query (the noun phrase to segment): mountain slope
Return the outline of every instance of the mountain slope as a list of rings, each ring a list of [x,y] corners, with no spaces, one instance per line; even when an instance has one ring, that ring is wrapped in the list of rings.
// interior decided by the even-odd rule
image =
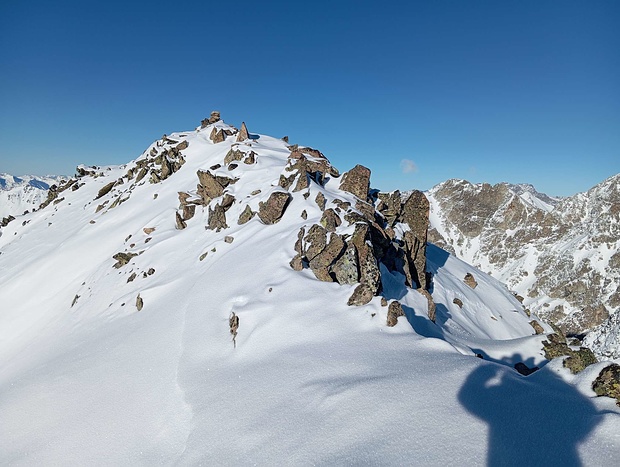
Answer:
[[[432,274],[432,296],[437,309],[436,324],[429,319],[429,302],[424,294],[405,285],[406,276],[380,263],[382,286],[365,306],[346,305],[358,285],[321,281],[303,259],[301,271],[291,268],[300,230],[319,225],[330,205],[341,221],[329,235],[330,243],[339,235],[349,241],[363,221],[366,200],[340,188],[352,176],[287,170],[305,150],[305,159],[329,171],[329,164],[310,148],[295,148],[269,136],[245,134],[217,120],[190,132],[174,133],[154,143],[140,158],[121,167],[79,168],[81,177],[59,188],[54,202],[38,212],[22,216],[0,231],[0,413],[0,459],[9,464],[255,464],[400,464],[416,462],[428,464],[479,464],[499,457],[516,461],[620,462],[618,410],[611,399],[595,398],[588,385],[602,365],[598,364],[574,377],[555,360],[547,365],[540,346],[545,335],[536,335],[522,306],[501,283],[431,245],[427,251],[427,268]],[[265,212],[274,193],[284,193],[288,201],[279,221]],[[393,328],[386,326],[389,307],[382,306],[382,296],[391,304],[398,298],[405,313]],[[526,379],[511,368],[518,362],[544,367]],[[396,222],[391,245],[401,244],[410,226]],[[468,272],[479,284],[474,289],[462,281]],[[257,214],[239,225],[246,208]],[[528,432],[527,451],[516,442]],[[235,336],[230,333],[235,315],[239,320]],[[314,242],[301,247],[307,259]]]
[[[525,297],[525,303],[532,310],[547,319],[554,320],[569,333],[583,333],[602,323],[611,314],[617,313],[620,306],[620,275],[617,263],[620,257],[620,174],[606,180],[587,192],[549,203],[549,198],[529,190],[526,198],[523,191],[507,184],[491,186],[487,184],[473,185],[466,181],[450,180],[433,188],[427,194],[431,204],[431,240],[453,251],[460,257],[507,283],[509,287]]]

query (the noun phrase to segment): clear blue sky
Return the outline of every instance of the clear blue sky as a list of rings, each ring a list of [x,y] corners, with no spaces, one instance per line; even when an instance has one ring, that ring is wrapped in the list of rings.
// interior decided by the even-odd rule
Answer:
[[[135,158],[153,141],[164,133],[192,129],[215,108],[231,124],[247,123],[250,131],[278,136],[289,135],[291,142],[320,148],[342,172],[359,163],[373,169],[372,186],[382,189],[426,189],[447,178],[463,178],[476,182],[529,182],[551,195],[569,195],[585,189],[620,171],[620,1],[523,0],[389,1],[183,1],[28,1],[0,1],[0,172],[72,174],[77,164],[121,164]]]

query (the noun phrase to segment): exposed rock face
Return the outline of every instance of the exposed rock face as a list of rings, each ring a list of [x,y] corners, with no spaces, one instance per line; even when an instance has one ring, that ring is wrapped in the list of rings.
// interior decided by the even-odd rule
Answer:
[[[100,189],[95,199],[98,199],[104,196],[111,191],[114,186],[116,182],[110,182]]]
[[[277,191],[270,195],[266,202],[259,203],[259,208],[258,215],[262,222],[266,224],[275,224],[281,219],[290,201],[290,196],[287,192]]]
[[[525,299],[524,304],[543,319],[554,321],[567,333],[581,334],[598,326],[620,311],[620,174],[608,179],[586,192],[564,199],[553,198],[535,191],[532,186],[501,184],[493,186],[487,184],[475,185],[459,180],[450,180],[434,187],[428,194],[436,211],[433,217],[439,221],[430,231],[428,239],[504,282]],[[620,343],[605,344],[601,333],[590,343],[600,356],[620,357]],[[571,249],[557,248],[557,245],[571,245]]]
[[[563,366],[570,369],[573,374],[579,373],[588,366],[597,362],[596,358],[591,350],[585,347],[581,347],[577,350],[572,349],[567,343],[565,337],[556,333],[554,334],[549,334],[546,341],[543,341],[543,348],[545,353],[545,357],[550,360],[556,358],[560,358],[564,357],[563,362]]]
[[[241,214],[238,220],[238,225],[242,225],[246,223],[253,218],[256,213],[252,211],[249,205],[246,205],[245,209],[244,210]]]
[[[425,268],[426,264],[426,252],[427,234],[429,222],[429,202],[422,192],[418,191],[413,191],[402,206],[398,219],[409,226],[410,230],[405,233],[405,274],[407,278],[409,286],[426,289],[431,285],[427,283]]]
[[[592,386],[593,391],[599,396],[604,396],[614,398],[617,400],[616,404],[620,407],[620,365],[613,363],[603,369],[593,383]]]
[[[353,194],[364,201],[368,198],[368,194],[370,186],[370,177],[371,173],[370,169],[360,165],[356,165],[353,169],[343,175],[343,178],[340,184],[340,189]]]
[[[220,204],[216,204],[213,208],[209,207],[209,211],[208,212],[209,216],[208,221],[208,227],[210,230],[214,230],[218,232],[223,229],[229,228],[226,222],[225,208]]]

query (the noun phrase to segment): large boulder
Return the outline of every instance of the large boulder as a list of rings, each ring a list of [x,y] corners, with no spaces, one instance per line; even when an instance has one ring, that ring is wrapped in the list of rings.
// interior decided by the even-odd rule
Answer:
[[[274,191],[269,197],[266,202],[259,202],[259,208],[258,215],[262,222],[266,224],[275,224],[281,219],[290,201],[291,197],[289,193],[281,191]]]
[[[241,128],[237,136],[236,142],[241,142],[246,140],[249,139],[249,133],[246,126],[245,122],[242,122]]]
[[[593,383],[592,386],[593,391],[599,396],[605,396],[617,399],[616,405],[620,406],[620,365],[613,363],[603,369],[599,374]]]
[[[405,247],[405,274],[408,280],[408,285],[414,287],[428,289],[430,285],[427,280],[426,273],[426,249],[429,220],[429,213],[430,209],[428,200],[421,191],[415,190],[407,199],[403,205],[399,217],[399,221],[405,223],[409,226],[410,230],[406,232],[404,237]]]
[[[371,170],[361,165],[356,165],[354,168],[344,174],[340,186],[341,189],[355,195],[359,198],[364,201],[368,198],[368,194],[370,185],[370,180]]]

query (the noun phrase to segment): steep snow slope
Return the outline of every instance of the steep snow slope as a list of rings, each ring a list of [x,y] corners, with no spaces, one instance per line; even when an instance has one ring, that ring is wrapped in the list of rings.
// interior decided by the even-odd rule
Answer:
[[[37,208],[47,198],[47,191],[51,185],[59,183],[67,177],[49,176],[35,176],[27,175],[18,177],[4,173],[0,173],[0,218],[22,214],[27,210],[31,211]]]
[[[620,305],[620,175],[607,179],[587,192],[559,200],[547,197],[526,186],[475,184],[459,180],[450,180],[434,187],[427,193],[431,206],[431,232],[429,239],[453,251],[458,256],[505,282],[526,299],[525,304],[542,317],[555,321],[570,333],[583,333],[604,322],[607,317],[618,312]]]
[[[247,205],[254,211],[276,190],[291,153],[283,141],[257,134],[237,145],[234,135],[215,145],[209,137],[214,128],[235,131],[221,122],[195,131],[173,134],[153,144],[139,159],[124,166],[98,168],[58,196],[62,201],[20,218],[0,231],[0,459],[7,464],[108,464],[112,465],[193,464],[385,464],[476,465],[501,459],[516,463],[614,464],[620,462],[620,414],[612,399],[596,398],[588,386],[602,365],[595,365],[574,378],[554,360],[526,379],[511,368],[515,362],[544,366],[540,336],[535,336],[521,305],[499,282],[439,249],[429,245],[427,266],[433,274],[433,297],[437,307],[436,325],[427,318],[427,298],[404,285],[404,277],[381,266],[384,298],[400,300],[406,314],[393,329],[386,326],[386,310],[378,296],[359,308],[345,305],[355,286],[318,281],[308,268],[298,272],[289,267],[300,227],[319,222],[323,211],[313,201],[320,191],[329,203],[335,199],[356,203],[353,195],[339,189],[340,177],[330,177],[323,186],[312,182],[307,190],[290,192],[291,200],[280,222],[267,226],[256,216],[241,226],[236,221]],[[229,227],[218,231],[204,229],[222,196],[200,207],[182,230],[176,228],[180,191],[196,198],[197,170],[216,166],[215,175],[239,179],[225,190],[236,199],[225,215]],[[160,183],[138,180],[141,164],[181,141],[189,142],[181,152],[185,163]],[[255,164],[222,164],[231,148],[255,152]],[[236,346],[230,338],[229,319],[232,311],[240,318]],[[117,269],[113,255],[120,252],[137,254]],[[479,284],[474,290],[462,282],[465,274],[472,273]],[[138,295],[144,304],[140,312],[136,307]],[[352,228],[343,222],[338,233]]]

